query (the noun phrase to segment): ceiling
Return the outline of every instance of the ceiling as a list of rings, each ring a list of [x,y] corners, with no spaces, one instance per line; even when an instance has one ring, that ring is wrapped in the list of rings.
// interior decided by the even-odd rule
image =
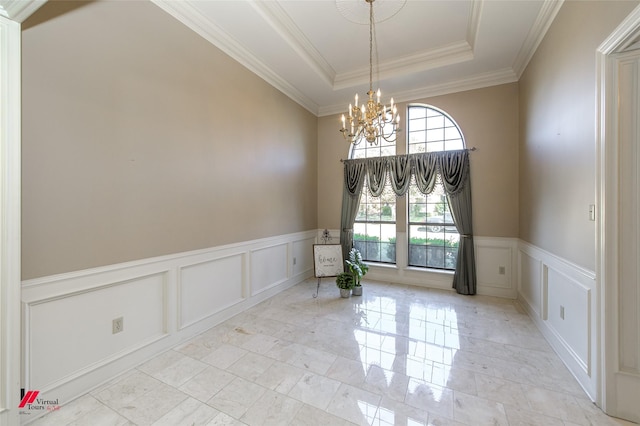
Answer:
[[[156,4],[314,114],[321,116],[344,112],[356,92],[363,100],[369,87],[369,4],[361,0],[151,0]],[[517,81],[559,9],[562,1],[536,0],[376,0],[373,4],[375,20],[373,87],[382,89],[382,102],[387,104],[391,96],[398,102]]]

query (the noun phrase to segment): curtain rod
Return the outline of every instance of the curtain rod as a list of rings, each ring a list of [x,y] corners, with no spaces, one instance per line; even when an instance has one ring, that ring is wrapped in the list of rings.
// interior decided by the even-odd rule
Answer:
[[[473,151],[472,152],[477,150],[477,148],[475,147],[473,147],[465,150],[469,151]],[[341,159],[340,158],[340,162],[343,162],[347,160]]]

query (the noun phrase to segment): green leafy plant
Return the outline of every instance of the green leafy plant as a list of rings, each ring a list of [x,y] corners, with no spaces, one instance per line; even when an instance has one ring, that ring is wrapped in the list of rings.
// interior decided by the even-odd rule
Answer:
[[[362,277],[366,274],[369,268],[363,261],[362,254],[356,248],[352,248],[349,253],[349,259],[345,261],[353,278],[354,286],[358,287],[361,286],[361,281]]]
[[[343,272],[336,276],[336,284],[339,289],[352,289],[354,286],[353,276],[351,273],[347,272]]]

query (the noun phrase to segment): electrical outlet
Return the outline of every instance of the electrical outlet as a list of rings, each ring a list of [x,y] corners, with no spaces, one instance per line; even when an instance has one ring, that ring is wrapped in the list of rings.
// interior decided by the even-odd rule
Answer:
[[[296,265],[296,257],[294,257],[293,260],[293,265]]]
[[[121,317],[114,319],[112,322],[112,334],[114,334],[119,333],[123,331],[123,317]]]
[[[564,319],[565,315],[565,310],[564,306],[560,306],[560,318],[563,319]]]
[[[506,271],[505,267],[504,266],[500,266],[499,269],[499,274],[501,275],[505,275]]]

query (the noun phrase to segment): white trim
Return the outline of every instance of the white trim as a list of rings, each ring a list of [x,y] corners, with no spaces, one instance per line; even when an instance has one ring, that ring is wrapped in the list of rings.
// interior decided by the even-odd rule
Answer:
[[[318,105],[288,82],[275,73],[271,68],[259,60],[231,37],[222,29],[209,20],[188,2],[165,0],[150,0],[157,6],[217,47],[232,58],[257,75],[313,114],[318,115]]]
[[[23,282],[24,327],[22,339],[25,343],[25,387],[31,389],[35,387],[43,394],[47,394],[65,404],[129,369],[245,310],[313,276],[312,247],[316,240],[317,230],[306,231],[113,265],[30,280]],[[250,263],[260,270],[267,270],[272,257],[263,258],[254,254],[274,248],[283,248],[287,259],[277,258],[287,265],[282,269],[287,276],[269,276],[259,291],[250,292]],[[78,333],[72,332],[53,343],[46,340],[49,324],[40,312],[46,312],[73,328],[78,323],[76,332],[85,333],[99,350],[89,354],[76,352]],[[125,333],[131,332],[127,340],[120,340],[102,327],[128,308],[143,316],[125,318]],[[53,355],[68,362],[62,370],[53,371],[42,367],[42,362]],[[143,285],[150,289],[161,289],[161,296],[154,304],[141,297],[138,289]],[[183,322],[183,303],[195,297],[204,303],[192,307],[191,315]],[[189,268],[206,267],[211,264],[211,269],[186,277],[184,271]],[[289,267],[293,256],[300,260],[299,267],[295,269]],[[183,298],[188,287],[192,292],[189,299]],[[36,415],[26,416],[22,421],[32,421]],[[41,349],[36,353],[31,353],[36,345]],[[229,264],[226,259],[239,259]],[[119,306],[122,300],[127,300],[123,306]]]
[[[618,171],[617,98],[617,81],[615,69],[615,60],[610,56],[633,45],[640,32],[640,6],[637,6],[596,50],[596,97],[596,200],[600,212],[596,225],[596,292],[599,308],[596,313],[601,362],[598,369],[598,392],[596,402],[610,415],[617,415],[616,374],[618,365],[618,331],[615,319],[618,309],[618,242],[619,225],[617,212],[619,205],[618,194]]]
[[[17,423],[20,385],[20,278],[21,252],[20,248],[21,158],[20,152],[21,134],[21,34],[20,24],[0,16],[0,110],[1,114],[0,119],[0,384],[0,424],[13,424]]]
[[[467,41],[461,41],[445,46],[436,48],[415,54],[393,59],[380,63],[377,69],[380,80],[395,78],[412,73],[433,69],[472,60],[474,56],[472,48]],[[358,69],[336,75],[333,84],[333,90],[338,90],[356,86],[356,85],[367,83],[369,78],[369,67]]]
[[[478,89],[504,84],[512,83],[518,81],[518,77],[511,67],[505,69],[479,74],[467,78],[445,82],[440,84],[427,86],[419,89],[402,92],[394,92],[394,98],[397,103],[404,102],[419,101],[420,99]],[[318,116],[325,116],[339,113],[344,111],[344,105],[331,105],[323,107],[319,107]]]
[[[519,254],[518,299],[538,328],[590,398],[595,401],[597,397],[598,379],[597,374],[599,358],[597,339],[597,323],[594,312],[598,309],[594,298],[596,273],[591,271],[543,249],[521,240],[518,247]],[[552,300],[559,301],[574,312],[566,313],[573,316],[573,329],[567,331],[567,327],[555,327],[549,307]],[[536,282],[531,282],[523,276],[524,255],[527,256],[528,262],[537,264],[537,278]],[[527,297],[527,293],[537,293],[539,298],[537,302]],[[576,336],[582,336],[583,340],[576,342]],[[550,286],[551,275],[556,279]],[[585,316],[576,316],[578,312],[582,312]],[[559,315],[554,310],[554,315]]]
[[[519,79],[539,46],[560,9],[565,0],[545,0],[542,6],[534,24],[531,28],[513,64],[513,70]]]
[[[23,22],[48,0],[22,0],[18,1],[14,0],[0,0],[0,15],[10,19],[11,20],[19,23]]]

